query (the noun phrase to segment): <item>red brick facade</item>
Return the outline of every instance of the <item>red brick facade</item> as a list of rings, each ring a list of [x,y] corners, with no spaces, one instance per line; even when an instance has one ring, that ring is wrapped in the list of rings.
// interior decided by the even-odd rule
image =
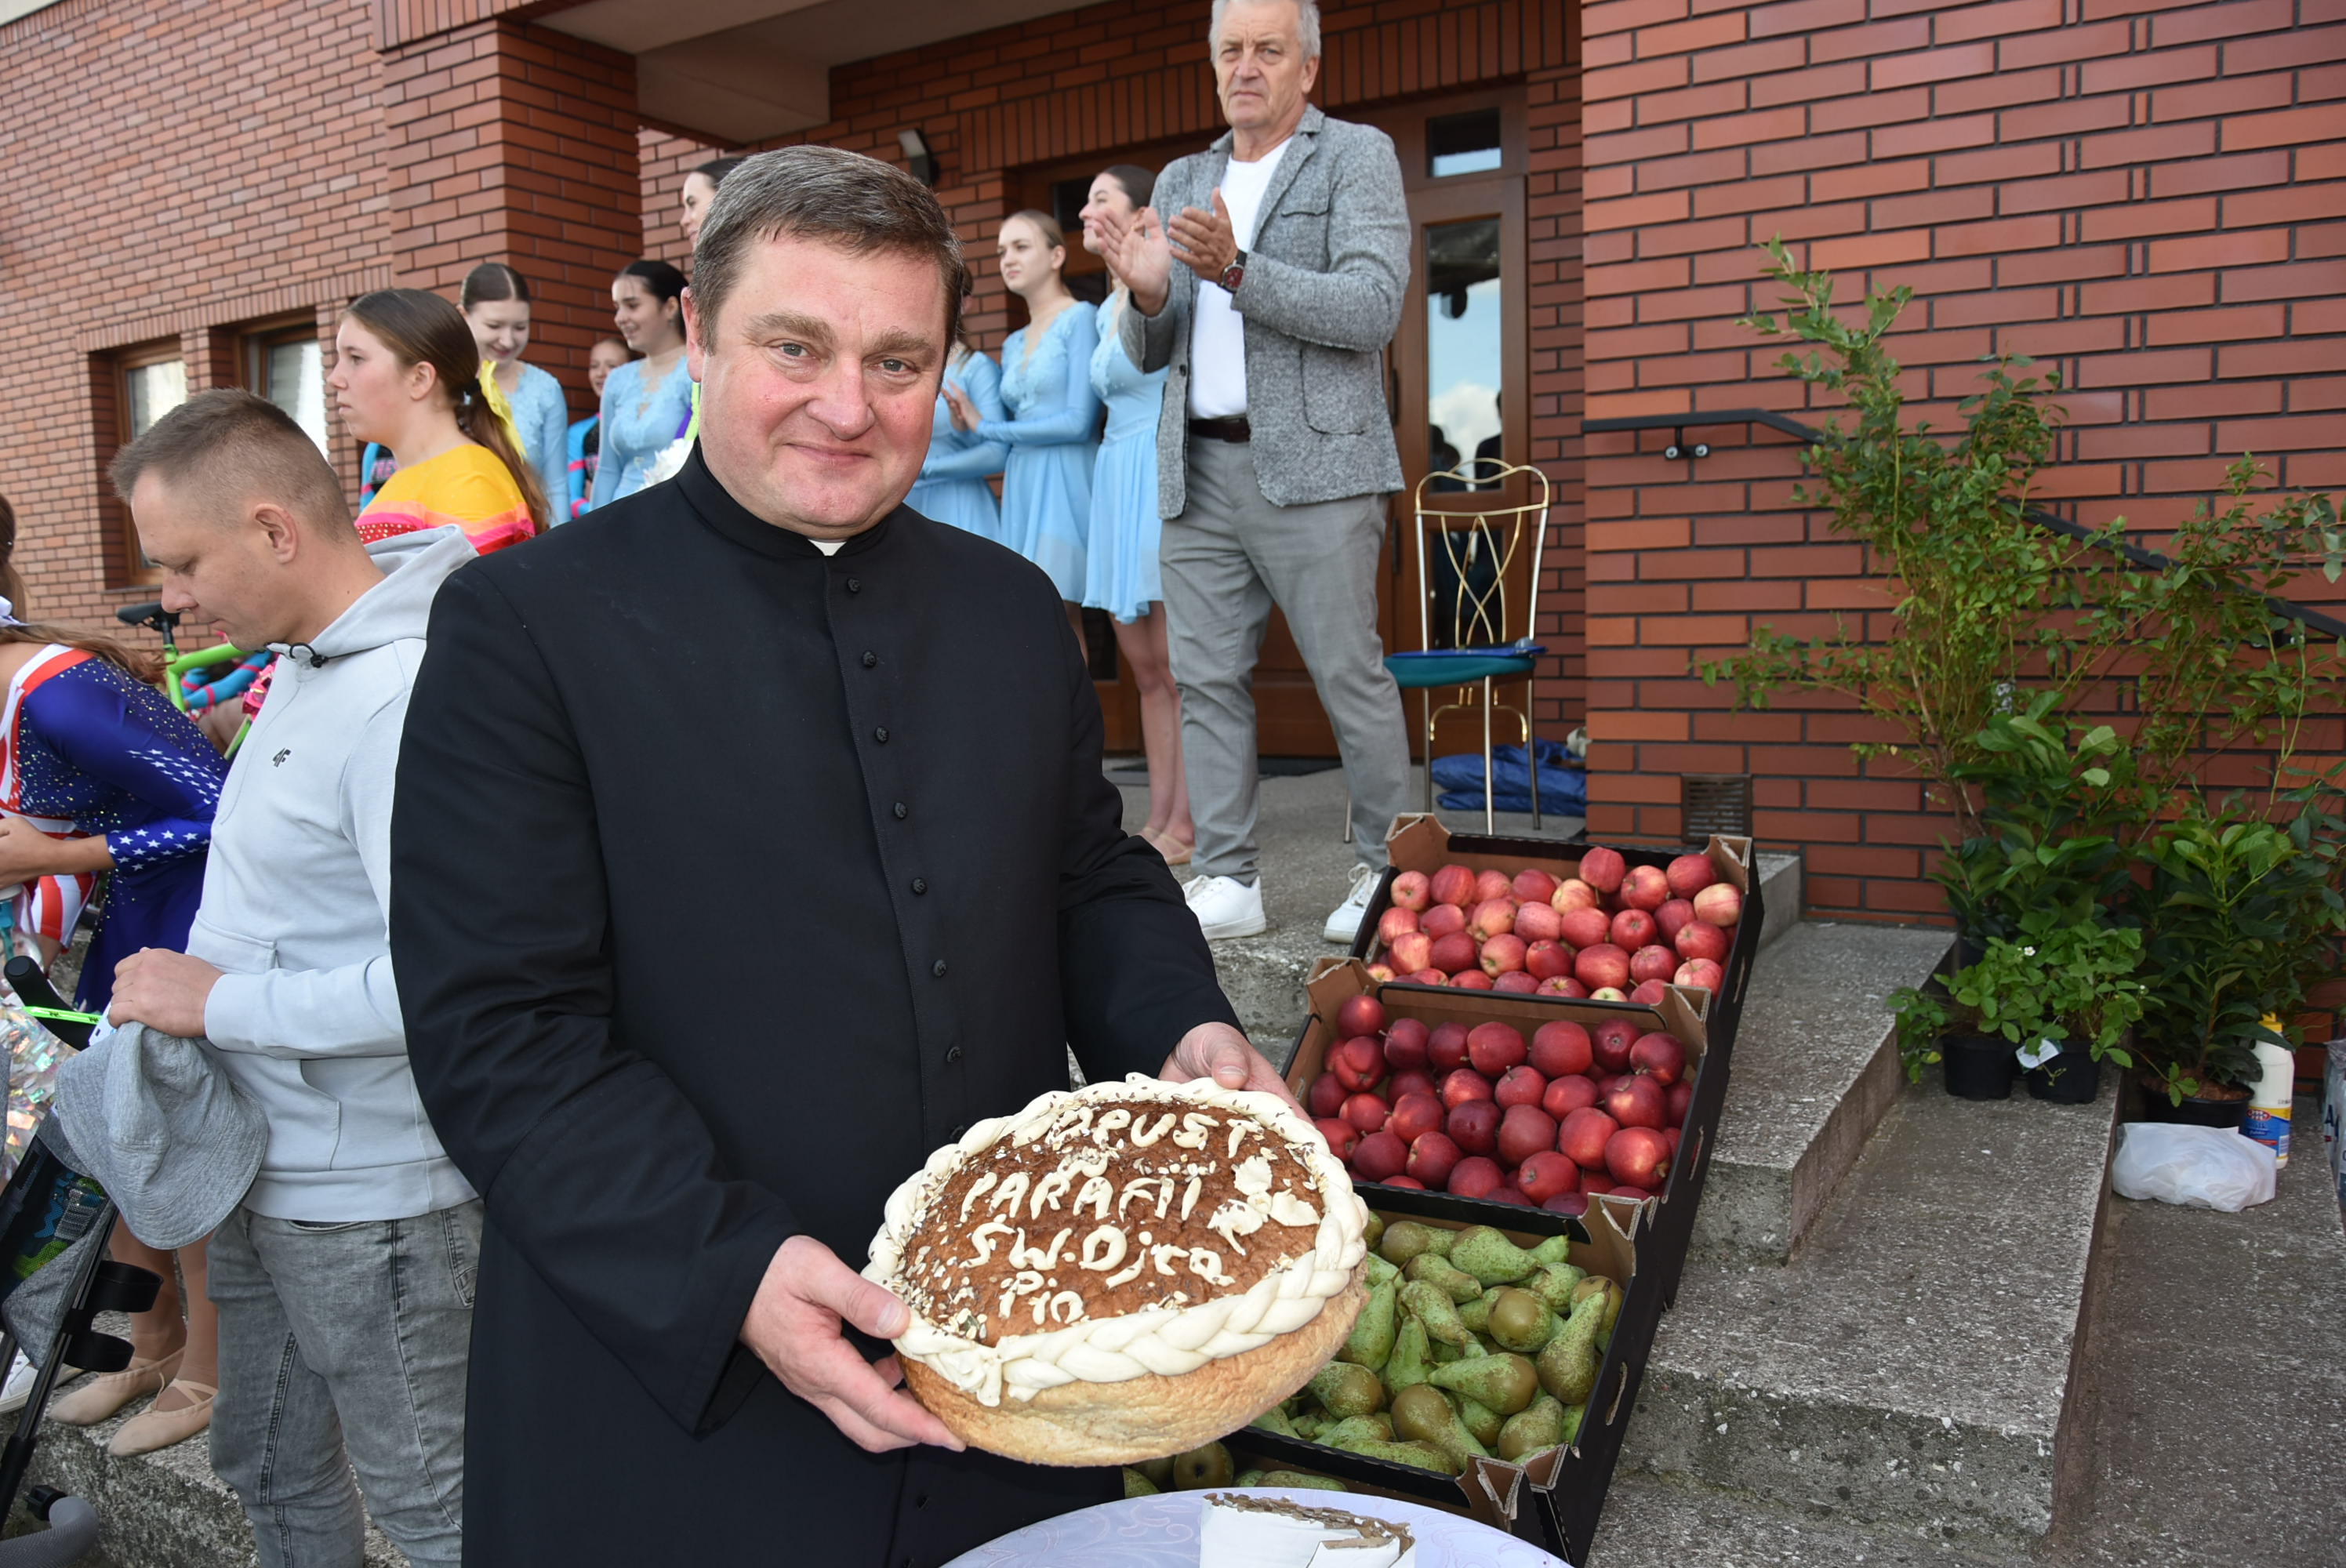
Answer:
[[[1840,296],[1904,282],[1918,292],[1896,345],[1923,412],[1944,425],[1991,351],[2015,349],[2061,369],[2071,425],[2040,495],[2091,524],[2122,514],[2146,530],[2187,514],[2239,452],[2255,450],[2290,487],[2346,484],[2346,7],[2334,0],[2162,5],[2156,0],[1800,0],[1754,6],[1695,0],[1601,0],[1586,8],[1588,414],[1598,417],[1760,406],[1800,410],[1803,391],[1771,368],[1781,351],[1733,324],[1774,301],[1752,248],[1780,233],[1809,262],[1845,275]],[[1898,917],[1937,909],[1936,891],[1917,881],[1944,827],[1892,764],[1860,769],[1845,745],[1871,732],[1838,705],[1790,702],[1773,714],[1734,714],[1688,667],[1741,645],[1755,621],[1808,636],[1883,604],[1858,551],[1786,504],[1798,457],[1784,438],[1731,427],[1700,433],[1719,450],[1692,468],[1660,457],[1668,435],[1591,437],[1587,463],[1592,830],[1606,834],[1675,837],[1683,772],[1752,773],[1759,837],[1806,850],[1808,901],[1819,911]]]

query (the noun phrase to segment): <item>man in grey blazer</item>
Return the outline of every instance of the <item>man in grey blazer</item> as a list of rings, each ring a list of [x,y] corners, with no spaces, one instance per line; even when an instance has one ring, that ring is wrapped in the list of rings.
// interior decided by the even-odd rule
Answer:
[[[1328,117],[1307,101],[1321,62],[1316,0],[1215,0],[1209,38],[1228,133],[1207,152],[1177,159],[1158,176],[1152,205],[1107,233],[1103,254],[1135,301],[1123,319],[1126,347],[1145,371],[1170,365],[1158,437],[1161,558],[1172,667],[1182,695],[1184,759],[1198,830],[1189,901],[1209,938],[1250,935],[1265,928],[1256,837],[1258,798],[1253,668],[1272,605],[1282,610],[1335,729],[1350,786],[1358,865],[1350,894],[1323,928],[1330,941],[1352,940],[1384,862],[1383,837],[1406,799],[1408,762],[1402,708],[1378,634],[1376,569],[1385,523],[1383,496],[1403,484],[1383,390],[1381,354],[1400,323],[1413,239],[1396,153],[1383,132]]]

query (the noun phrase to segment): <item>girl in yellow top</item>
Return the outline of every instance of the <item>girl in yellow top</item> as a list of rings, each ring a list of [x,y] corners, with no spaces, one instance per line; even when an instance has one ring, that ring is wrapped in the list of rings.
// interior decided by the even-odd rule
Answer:
[[[484,379],[474,337],[457,307],[429,291],[398,289],[365,294],[348,307],[336,334],[337,363],[326,382],[354,436],[389,447],[399,465],[357,520],[362,537],[370,542],[402,533],[456,524],[483,554],[534,537],[548,520],[547,503],[503,411],[494,382]]]

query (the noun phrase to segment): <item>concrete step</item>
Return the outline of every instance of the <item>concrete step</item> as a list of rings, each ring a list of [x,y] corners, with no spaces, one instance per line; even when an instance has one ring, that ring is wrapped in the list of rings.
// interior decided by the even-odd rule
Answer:
[[[1702,1255],[1743,1261],[1781,1263],[1794,1254],[1904,1083],[1885,999],[1897,987],[1920,983],[1939,964],[1952,940],[1944,929],[1802,921],[1767,945],[1746,995],[1712,1167],[1695,1224],[1694,1247]],[[1762,874],[1770,926],[1776,924],[1777,883]],[[1797,879],[1797,864],[1776,874]]]
[[[2114,1074],[2096,1104],[2074,1107],[2017,1098],[1984,1104],[1952,1099],[1935,1081],[1902,1090],[1832,1204],[1790,1265],[1694,1259],[1656,1339],[1623,1464],[1859,1523],[1888,1522],[1940,1536],[2042,1537],[2085,1456],[2069,1396],[2073,1354],[2086,1335],[2116,1098]],[[1739,1040],[1736,1081],[1749,1070]]]

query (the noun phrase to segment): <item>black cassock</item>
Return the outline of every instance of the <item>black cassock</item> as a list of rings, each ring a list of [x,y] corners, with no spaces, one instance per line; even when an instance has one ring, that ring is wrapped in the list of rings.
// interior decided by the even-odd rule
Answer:
[[[1175,881],[1144,841],[1123,834],[1091,680],[1052,584],[1012,552],[902,509],[831,555],[742,510],[694,456],[678,479],[464,568],[440,592],[406,726],[393,830],[393,952],[417,1083],[449,1151],[487,1201],[469,1397],[465,1563],[482,1568],[615,1563],[934,1564],[1024,1523],[1121,1495],[1114,1470],[1056,1471],[933,1449],[867,1455],[772,1378],[735,1337],[762,1273],[785,1237],[805,1232],[860,1269],[889,1191],[969,1125],[1066,1084],[1066,1042],[1091,1077],[1156,1071],[1182,1033],[1204,1021],[1235,1022]]]

